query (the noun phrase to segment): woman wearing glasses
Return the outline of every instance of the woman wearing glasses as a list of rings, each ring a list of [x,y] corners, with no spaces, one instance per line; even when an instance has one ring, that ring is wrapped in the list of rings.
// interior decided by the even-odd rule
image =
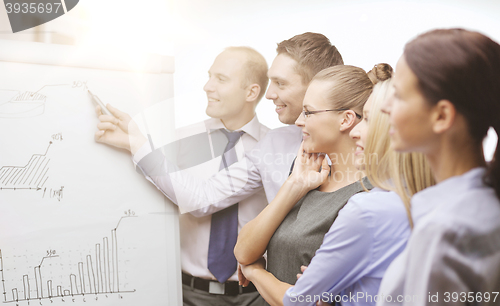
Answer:
[[[294,283],[302,265],[308,265],[331,227],[339,211],[353,195],[364,189],[353,173],[364,173],[356,170],[356,159],[353,154],[356,145],[354,139],[348,136],[352,129],[359,122],[359,115],[366,100],[372,90],[372,83],[365,72],[360,68],[349,66],[337,66],[320,71],[313,79],[304,98],[304,112],[295,123],[303,129],[304,140],[301,147],[306,153],[299,152],[293,173],[280,190],[276,198],[254,219],[241,230],[235,250],[236,257],[242,265],[249,265],[260,259],[267,249],[267,272],[261,260],[248,267],[243,267],[243,274],[254,283],[263,297],[272,305],[282,305],[285,293]],[[339,251],[337,259],[349,264],[343,266],[347,274],[358,260],[367,254],[362,245],[370,244],[369,235],[364,235],[363,225],[367,220],[348,217],[350,225],[342,230],[344,235],[333,238],[340,233],[336,232],[329,237],[341,241],[337,248],[345,248],[347,252]],[[403,204],[398,199],[393,217],[400,221],[395,226],[393,239],[394,245],[385,260],[389,260],[403,248],[410,231]],[[381,276],[379,272],[373,280],[368,278],[364,279],[364,284],[376,294]],[[383,79],[389,78],[392,70],[388,65],[380,64],[375,74]],[[353,283],[343,283],[335,284],[329,282],[326,289],[339,285],[338,292]],[[293,304],[301,301],[314,304],[310,296],[308,301],[303,297],[289,300]],[[318,152],[326,152],[332,162],[331,170],[325,158]],[[370,183],[365,178],[362,185],[371,188]],[[324,270],[328,268],[324,261],[318,268]],[[355,154],[359,157],[361,152],[358,148]],[[314,278],[314,273],[309,273]]]

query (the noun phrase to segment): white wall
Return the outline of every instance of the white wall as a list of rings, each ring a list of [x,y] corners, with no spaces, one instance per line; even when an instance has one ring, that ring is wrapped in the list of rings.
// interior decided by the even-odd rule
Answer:
[[[462,27],[479,31],[500,42],[500,0],[479,0],[473,1],[459,0],[417,1],[327,1],[313,0],[307,1],[287,0],[271,1],[185,0],[176,2],[173,10],[178,23],[179,34],[173,37],[176,65],[175,83],[176,103],[176,126],[182,126],[207,118],[204,113],[206,99],[202,88],[207,79],[207,71],[216,55],[226,46],[237,45],[247,45],[256,49],[264,55],[270,65],[275,55],[276,43],[307,31],[318,32],[326,35],[341,53],[346,64],[355,65],[370,70],[375,63],[386,62],[394,66],[402,52],[405,43],[418,34],[434,28],[447,27]],[[271,128],[281,126],[271,101],[263,99],[257,109],[260,120]]]
[[[174,55],[176,60],[175,87],[176,126],[180,127],[205,119],[206,98],[202,88],[207,79],[207,72],[217,54],[228,46],[246,45],[255,48],[264,55],[270,65],[275,55],[276,43],[307,31],[323,33],[338,47],[346,64],[359,66],[369,71],[376,63],[385,62],[395,65],[406,42],[418,34],[434,28],[447,27],[464,27],[482,32],[500,42],[500,0],[381,0],[244,0],[143,0],[139,2],[124,0],[84,0],[66,15],[44,25],[39,31],[70,36],[77,46],[110,46],[127,51],[153,52],[168,55]],[[281,126],[271,101],[263,99],[257,109],[260,121],[272,128]],[[0,7],[0,33],[2,38],[19,39],[29,37],[33,29],[14,34],[7,34],[10,30],[5,12]]]

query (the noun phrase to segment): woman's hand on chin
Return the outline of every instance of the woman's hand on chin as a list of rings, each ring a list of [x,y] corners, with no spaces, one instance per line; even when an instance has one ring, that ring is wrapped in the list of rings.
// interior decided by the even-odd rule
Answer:
[[[294,165],[292,173],[288,180],[292,182],[299,187],[308,191],[318,188],[321,185],[327,180],[330,172],[330,167],[328,164],[324,153],[305,153],[303,147],[303,142],[299,149]]]

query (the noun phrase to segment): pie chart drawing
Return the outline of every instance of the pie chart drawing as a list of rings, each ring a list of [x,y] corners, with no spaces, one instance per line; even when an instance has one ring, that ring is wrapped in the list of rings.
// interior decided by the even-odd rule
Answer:
[[[46,0],[32,0],[28,2],[21,2],[18,0],[4,0],[7,13],[13,33],[19,32],[45,23],[55,19],[63,15],[74,8],[78,4],[79,0],[64,0],[60,1]]]
[[[35,92],[24,91],[24,92],[12,90],[0,90],[0,118],[25,118],[38,116],[43,114],[45,110],[46,96]]]

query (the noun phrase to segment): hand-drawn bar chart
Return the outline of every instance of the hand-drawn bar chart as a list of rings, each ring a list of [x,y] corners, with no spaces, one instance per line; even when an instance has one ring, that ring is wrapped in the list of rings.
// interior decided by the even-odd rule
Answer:
[[[7,89],[0,89],[0,118],[19,119],[29,118],[44,115],[49,97],[41,92],[52,87],[67,86],[71,86],[71,88],[86,88],[86,81],[73,81],[73,84],[50,84],[44,85],[36,91],[26,91]]]
[[[0,190],[40,190],[45,184],[48,178],[48,175],[50,159],[47,155],[52,142],[50,142],[44,154],[34,154],[25,166],[4,166],[0,168]]]
[[[118,256],[119,251],[117,236],[117,231],[120,224],[123,219],[137,217],[129,211],[127,215],[120,218],[116,227],[111,230],[110,237],[103,237],[101,242],[95,244],[95,253],[85,255],[85,260],[75,263],[72,268],[75,272],[62,277],[66,279],[64,282],[58,283],[44,274],[44,267],[47,263],[60,257],[55,250],[47,250],[46,256],[42,257],[38,265],[34,266],[32,274],[28,273],[18,277],[22,280],[22,287],[18,288],[15,287],[8,291],[4,273],[5,273],[4,266],[6,263],[0,248],[0,269],[2,280],[3,303],[15,303],[25,301],[49,299],[60,297],[70,297],[94,294],[134,293],[136,289],[130,290],[122,290],[120,284],[120,272]]]
[[[48,96],[35,92],[24,91],[26,92],[20,92],[8,101],[4,102],[0,101],[0,118],[21,118],[34,117],[44,114],[47,97]],[[7,94],[11,92],[17,92],[15,91],[5,91]],[[5,96],[5,94],[0,94],[0,97]]]

